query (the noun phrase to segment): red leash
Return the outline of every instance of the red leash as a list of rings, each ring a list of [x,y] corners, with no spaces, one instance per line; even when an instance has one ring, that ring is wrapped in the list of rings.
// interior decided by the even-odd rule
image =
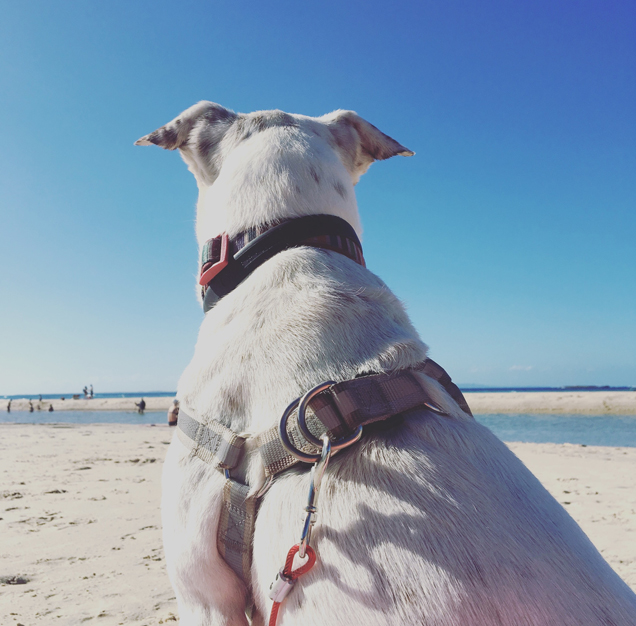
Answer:
[[[291,570],[294,559],[300,548],[300,544],[296,544],[290,550],[287,556],[285,564],[283,568],[279,573],[276,580],[272,585],[270,594],[270,598],[274,600],[270,615],[269,626],[276,626],[279,609],[284,599],[291,589],[298,578],[309,571],[314,566],[316,559],[316,555],[314,550],[308,545],[306,549],[307,562],[295,570]]]

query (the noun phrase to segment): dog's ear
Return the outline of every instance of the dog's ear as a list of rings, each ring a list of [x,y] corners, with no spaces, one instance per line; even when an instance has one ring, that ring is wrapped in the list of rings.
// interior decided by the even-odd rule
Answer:
[[[415,153],[384,133],[352,111],[337,110],[320,118],[330,129],[337,145],[348,158],[353,169],[358,175],[363,174],[374,160],[384,160],[398,155],[403,156],[413,156]]]
[[[212,102],[202,101],[187,109],[173,120],[165,125],[136,141],[134,145],[144,146],[149,145],[156,145],[165,149],[172,150],[184,147],[196,126],[202,125],[213,127],[220,124],[227,126],[237,117],[234,112]]]

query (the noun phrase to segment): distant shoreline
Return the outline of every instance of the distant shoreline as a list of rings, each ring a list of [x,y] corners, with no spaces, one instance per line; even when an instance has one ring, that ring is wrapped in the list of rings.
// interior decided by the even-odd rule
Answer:
[[[27,394],[18,394],[0,395],[0,402],[4,401],[29,400],[36,401],[41,397],[43,401],[59,400],[63,398],[66,400],[85,400],[90,399],[81,392],[75,394],[71,393]],[[93,400],[114,399],[138,399],[141,397],[147,398],[151,397],[172,398],[176,395],[176,391],[154,391],[150,392],[111,392],[95,394]]]
[[[174,395],[166,396],[145,396],[104,398],[98,397],[91,399],[50,399],[44,398],[40,403],[37,399],[31,401],[35,411],[47,411],[51,404],[55,411],[133,411],[137,410],[136,403],[139,403],[142,397],[146,403],[145,411],[166,411],[172,403]],[[12,399],[11,411],[29,411],[29,399]],[[9,400],[2,400],[0,411],[6,410],[6,404]]]
[[[466,398],[474,414],[481,414],[552,413],[556,414],[617,415],[636,415],[636,391],[561,391],[542,392],[487,392],[467,393]],[[134,411],[142,396],[135,397],[120,397],[85,399],[45,399],[41,402],[31,400],[35,410],[46,411],[52,404],[54,411],[78,410],[83,411]],[[146,411],[167,411],[174,396],[143,396],[146,403]],[[11,406],[13,411],[27,411],[29,407],[29,399],[14,399]],[[6,411],[6,399],[0,405],[0,411]]]
[[[552,387],[494,387],[468,385],[457,385],[464,394],[499,393],[503,394],[526,393],[556,393],[589,392],[595,393],[636,391],[636,387],[622,386],[612,386],[606,385],[602,386],[588,385]],[[147,391],[145,392],[109,392],[96,394],[92,400],[138,400],[142,397],[147,398],[174,398],[177,391]],[[47,394],[14,394],[0,395],[0,403],[10,399],[14,402],[22,400],[30,400],[34,402],[42,398],[42,402],[64,399],[65,401],[72,400],[89,400],[81,393],[51,393]]]

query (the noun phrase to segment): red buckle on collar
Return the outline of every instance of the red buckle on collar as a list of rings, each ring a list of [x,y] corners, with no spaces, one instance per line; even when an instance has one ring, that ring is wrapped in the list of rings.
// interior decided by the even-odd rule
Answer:
[[[230,248],[228,235],[225,233],[221,235],[221,248],[219,261],[207,267],[202,268],[199,284],[205,286],[229,264],[229,254]]]

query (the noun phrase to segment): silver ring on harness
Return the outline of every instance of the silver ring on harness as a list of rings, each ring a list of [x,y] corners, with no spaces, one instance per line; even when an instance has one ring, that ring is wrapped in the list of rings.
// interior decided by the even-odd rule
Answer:
[[[309,402],[317,395],[324,390],[329,388],[332,384],[337,384],[333,381],[325,381],[307,392],[300,401],[298,405],[298,425],[303,435],[308,441],[317,446],[322,447],[323,443],[322,440],[315,436],[309,429],[306,422],[306,409]]]
[[[302,451],[295,447],[292,443],[287,432],[287,422],[290,416],[297,407],[302,403],[307,404],[311,399],[315,395],[327,387],[336,383],[330,382],[326,382],[314,388],[303,397],[295,400],[286,408],[281,418],[279,425],[279,437],[284,448],[301,462],[310,463],[317,463],[321,458],[322,454],[309,454]],[[357,442],[362,437],[363,427],[359,426],[355,432],[348,437],[344,437],[331,443],[331,448],[332,452],[345,448]],[[311,438],[306,438],[313,443],[314,438],[318,443],[317,445],[322,447],[322,441],[316,438],[310,433]],[[305,424],[305,429],[301,429],[304,436],[307,429]]]

